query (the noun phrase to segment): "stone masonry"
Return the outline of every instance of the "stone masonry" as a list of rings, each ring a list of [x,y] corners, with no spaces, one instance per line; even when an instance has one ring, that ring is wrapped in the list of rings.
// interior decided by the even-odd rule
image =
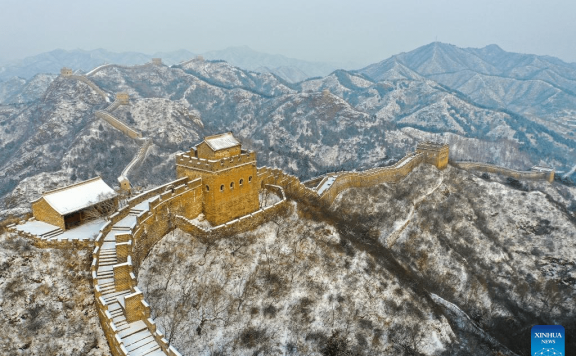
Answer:
[[[192,179],[201,177],[203,186],[203,212],[207,220],[214,225],[219,225],[259,210],[259,202],[258,193],[260,187],[257,180],[256,155],[254,152],[243,151],[240,144],[231,133],[206,137],[204,141],[184,154],[176,155],[176,173],[178,178],[185,177]]]
[[[425,155],[425,162],[434,165],[439,169],[444,169],[448,165],[449,153],[449,147],[447,144],[443,144],[430,142],[424,142],[417,145],[416,153],[421,153]]]

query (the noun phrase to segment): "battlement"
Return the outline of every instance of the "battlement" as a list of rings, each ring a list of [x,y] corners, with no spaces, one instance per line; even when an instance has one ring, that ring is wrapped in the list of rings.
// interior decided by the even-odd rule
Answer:
[[[212,160],[191,156],[190,153],[182,153],[176,155],[176,165],[195,170],[210,172],[218,172],[237,167],[248,164],[256,164],[256,153],[251,151],[247,152],[245,150],[242,154],[228,158],[224,158],[217,160]]]
[[[152,58],[152,60],[151,60],[153,65],[158,65],[158,66],[162,65],[162,59],[160,58]]]
[[[432,142],[428,141],[428,142],[419,143],[415,152],[424,154],[425,158],[424,159],[426,163],[432,164],[436,166],[437,168],[442,169],[446,167],[448,163],[449,155],[449,146],[446,144]]]

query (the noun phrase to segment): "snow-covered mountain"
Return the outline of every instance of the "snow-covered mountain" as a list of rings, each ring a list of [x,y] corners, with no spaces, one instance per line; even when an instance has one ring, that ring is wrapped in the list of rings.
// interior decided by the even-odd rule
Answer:
[[[313,206],[294,201],[288,214],[240,236],[206,242],[175,230],[158,243],[140,270],[139,283],[163,332],[183,354],[317,354],[334,346],[347,355],[469,355],[520,355],[528,352],[522,338],[532,325],[558,323],[573,331],[576,273],[573,262],[576,225],[576,187],[559,183],[510,181],[494,175],[477,176],[450,166],[444,171],[423,164],[398,183],[344,191],[331,207]],[[389,164],[415,148],[418,141],[432,140],[450,143],[451,158],[485,161],[523,170],[536,163],[566,170],[575,164],[575,131],[511,112],[488,108],[400,63],[388,64],[386,75],[379,82],[363,74],[338,70],[326,76],[292,84],[275,75],[241,69],[225,62],[196,59],[179,66],[107,66],[89,78],[112,99],[117,92],[129,92],[131,104],[114,109],[113,116],[153,141],[143,161],[129,173],[133,187],[149,187],[175,179],[174,154],[199,142],[206,135],[232,130],[246,148],[256,149],[258,164],[279,167],[304,179],[339,169],[358,170]],[[48,89],[0,108],[0,220],[10,215],[24,215],[41,192],[98,175],[114,187],[118,175],[140,149],[141,141],[130,139],[94,114],[110,105],[110,100],[76,78],[60,77],[35,79]],[[31,247],[28,240],[6,233],[0,224],[0,296],[3,334],[10,336],[0,346],[10,352],[42,353],[46,347],[54,353],[99,355],[106,353],[104,336],[97,330],[98,320],[86,282],[89,253],[56,253]],[[77,340],[72,350],[67,340]],[[39,329],[48,331],[34,338]]]
[[[151,58],[158,57],[163,58],[163,62],[169,64],[177,63],[192,58],[195,54],[185,50],[169,52],[161,52],[150,55],[136,52],[127,52],[115,53],[104,49],[86,50],[77,49],[75,50],[66,50],[58,49],[19,60],[12,61],[0,64],[0,81],[4,81],[16,77],[27,79],[31,78],[37,74],[44,73],[59,74],[61,67],[68,67],[85,72],[105,63],[112,63],[124,65],[134,65],[149,62]]]
[[[12,104],[19,103],[19,104],[31,102],[41,98],[43,96],[51,82],[56,78],[56,74],[38,74],[28,80],[18,77],[14,77],[6,81],[0,83],[0,104]]]
[[[354,63],[342,63],[336,62],[330,63],[306,61],[287,57],[278,54],[274,55],[256,51],[247,46],[241,46],[239,47],[230,47],[223,50],[213,51],[207,52],[203,54],[204,58],[214,60],[224,60],[233,65],[244,69],[262,72],[271,72],[288,81],[293,82],[297,82],[312,77],[324,76],[338,69],[351,69],[359,67]]]
[[[153,144],[142,164],[131,172],[131,181],[137,186],[157,185],[174,177],[174,152],[189,148],[205,135],[232,130],[246,146],[258,151],[258,164],[279,167],[304,179],[337,170],[365,169],[390,163],[414,148],[418,141],[433,140],[450,143],[452,159],[467,159],[491,162],[519,169],[526,169],[535,164],[552,166],[565,171],[572,167],[576,143],[572,132],[558,130],[552,125],[545,126],[516,114],[477,106],[464,96],[430,80],[393,79],[375,82],[365,76],[340,70],[325,77],[292,84],[271,74],[246,71],[222,61],[210,61],[199,58],[182,65],[168,66],[106,67],[89,78],[111,96],[119,92],[129,92],[132,105],[119,107],[114,113],[120,120],[152,139]],[[22,213],[29,201],[54,184],[61,185],[99,174],[111,185],[116,185],[116,178],[138,150],[140,143],[127,138],[94,115],[95,111],[103,109],[109,104],[91,88],[77,79],[58,77],[52,82],[40,100],[17,106],[0,106],[0,194],[3,214]]]
[[[496,45],[490,45],[483,48],[463,48],[443,43],[435,42],[411,51],[393,56],[381,62],[370,65],[358,71],[376,80],[383,80],[400,77],[417,80],[423,77],[428,78],[467,95],[473,101],[486,107],[505,109],[527,116],[540,123],[552,121],[560,127],[566,127],[576,116],[576,63],[566,63],[554,57],[506,52]]]
[[[484,179],[452,167],[441,172],[429,165],[422,165],[401,182],[345,191],[332,207],[323,209],[298,202],[288,214],[245,234],[208,241],[180,231],[166,235],[154,248],[139,270],[139,286],[152,308],[155,320],[179,351],[187,355],[217,353],[231,355],[269,354],[275,355],[529,355],[529,329],[536,324],[561,324],[574,331],[576,268],[570,260],[576,251],[576,219],[561,208],[575,196],[576,189],[542,182],[516,189],[494,177]],[[334,343],[340,353],[326,352]]]
[[[201,53],[193,53],[187,50],[181,50],[166,52],[157,52],[153,54],[147,54],[136,52],[112,52],[104,49],[88,50],[66,50],[59,49],[22,59],[5,62],[0,62],[0,82],[16,77],[23,78],[28,80],[37,74],[46,73],[57,74],[62,67],[69,67],[86,72],[105,63],[113,63],[123,65],[135,65],[148,62],[153,58],[162,58],[164,64],[171,65],[180,63],[194,57]],[[270,72],[290,82],[297,82],[311,77],[324,76],[337,69],[351,69],[360,66],[354,63],[330,63],[306,61],[287,57],[280,55],[274,55],[256,51],[246,46],[232,47],[221,50],[205,52],[201,55],[205,58],[211,60],[224,60],[233,65],[243,69],[266,73]]]

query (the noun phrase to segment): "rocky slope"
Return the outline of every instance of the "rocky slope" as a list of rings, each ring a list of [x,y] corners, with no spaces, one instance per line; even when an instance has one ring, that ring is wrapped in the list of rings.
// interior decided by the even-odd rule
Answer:
[[[17,104],[28,103],[42,98],[52,81],[57,77],[53,74],[38,74],[28,80],[16,77],[13,78],[4,82],[0,82],[0,104]]]
[[[139,272],[139,285],[151,305],[158,324],[181,352],[190,355],[230,354],[317,355],[339,348],[339,355],[529,355],[530,326],[537,324],[563,324],[568,333],[576,331],[575,316],[576,268],[572,258],[576,252],[576,215],[565,208],[576,198],[576,189],[561,185],[512,183],[496,176],[482,178],[451,167],[443,171],[424,164],[399,183],[345,191],[332,207],[312,207],[303,202],[294,202],[292,211],[249,233],[208,241],[176,231],[166,236],[151,252]]]
[[[153,139],[153,145],[142,165],[131,172],[131,180],[135,186],[157,185],[174,177],[173,155],[176,151],[188,149],[205,135],[233,130],[246,147],[257,150],[259,164],[280,167],[305,179],[330,171],[345,169],[364,169],[387,164],[413,149],[423,139],[450,143],[452,159],[468,159],[492,162],[518,169],[526,169],[534,164],[549,165],[566,171],[572,167],[576,141],[569,137],[570,132],[559,132],[514,114],[480,107],[458,94],[432,81],[399,79],[378,82],[344,71],[337,71],[327,77],[291,84],[273,75],[246,71],[223,62],[197,59],[183,66],[107,67],[90,78],[112,97],[118,92],[129,92],[132,105],[120,107],[113,115]],[[3,216],[25,212],[30,200],[55,184],[62,185],[100,174],[110,185],[116,185],[116,178],[138,149],[139,144],[95,117],[93,113],[109,104],[88,86],[74,79],[57,77],[40,99],[23,105],[0,106],[0,204]]]
[[[110,352],[95,309],[89,271],[91,260],[91,252],[53,249],[39,249],[32,246],[29,240],[15,236],[10,233],[3,233],[0,225],[0,316],[1,320],[0,325],[0,347],[3,355],[81,355],[100,356],[109,355]]]

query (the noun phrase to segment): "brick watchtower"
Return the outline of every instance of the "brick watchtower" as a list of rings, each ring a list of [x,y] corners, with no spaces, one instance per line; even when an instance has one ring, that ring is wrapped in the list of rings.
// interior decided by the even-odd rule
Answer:
[[[73,73],[72,69],[65,67],[64,66],[61,70],[60,75],[66,77],[73,75]]]
[[[416,153],[423,153],[426,157],[425,162],[436,166],[438,169],[442,169],[446,167],[448,163],[449,153],[449,147],[447,144],[443,144],[431,142],[424,142],[417,145]]]
[[[259,185],[257,181],[256,152],[242,150],[240,142],[230,133],[206,137],[201,143],[194,147],[187,153],[176,154],[176,177],[202,178],[203,188],[203,212],[207,220],[213,225],[219,225],[253,212],[259,209]]]

